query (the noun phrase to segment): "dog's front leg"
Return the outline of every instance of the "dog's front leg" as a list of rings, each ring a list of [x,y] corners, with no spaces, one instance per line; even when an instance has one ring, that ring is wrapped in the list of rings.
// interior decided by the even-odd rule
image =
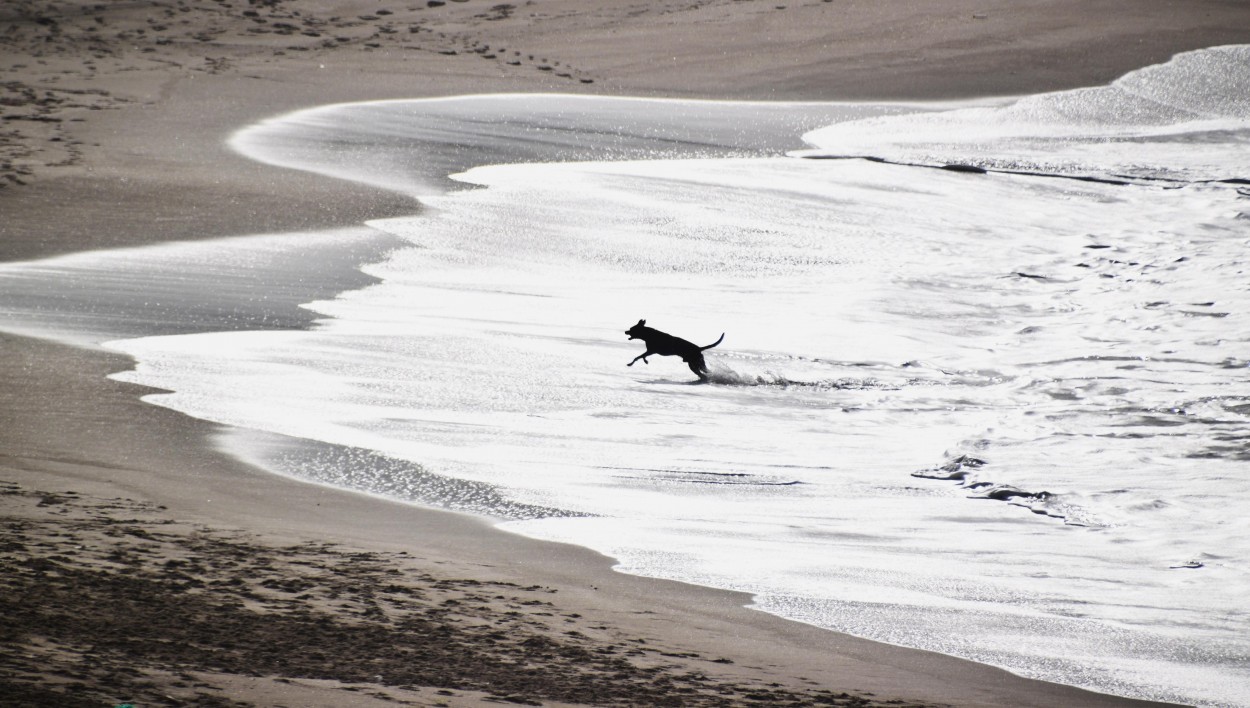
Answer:
[[[627,366],[631,366],[635,363],[640,359],[643,360],[644,363],[649,365],[649,361],[647,359],[648,356],[654,354],[654,352],[647,351],[632,360]]]

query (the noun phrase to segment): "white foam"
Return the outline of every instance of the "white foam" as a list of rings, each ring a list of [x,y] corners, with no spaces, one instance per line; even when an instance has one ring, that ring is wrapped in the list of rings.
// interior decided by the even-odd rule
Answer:
[[[808,155],[863,155],[916,164],[969,164],[1004,170],[1194,180],[1249,179],[1250,151],[1250,77],[1243,67],[1250,62],[1250,50],[1243,44],[1180,54],[1167,63],[1137,70],[1107,86],[1023,98],[1008,106],[979,107],[943,112],[880,117],[844,122],[808,133],[804,139],[818,148]]]
[[[413,244],[368,269],[382,283],[308,306],[326,318],[312,331],[217,333],[114,342],[139,363],[119,378],[174,391],[149,399],[206,419],[369,451],[343,475],[288,457],[283,471],[421,501],[429,485],[397,482],[410,466],[373,466],[381,456],[499,491],[459,506],[514,519],[505,529],[589,546],[619,558],[622,570],[753,592],[759,608],[813,624],[1001,665],[1023,674],[1127,695],[1208,705],[1250,705],[1250,623],[1241,608],[1250,589],[1250,520],[1234,512],[1249,499],[1250,392],[1245,389],[1245,347],[1250,338],[1249,213],[1235,185],[1115,185],[1000,174],[976,175],[870,162],[777,157],[494,166],[469,170],[458,179],[484,188],[430,198],[428,214],[371,224]],[[1177,179],[1232,174],[1244,166],[1246,47],[1195,52],[1102,89],[1036,97],[1005,106],[840,124],[809,137],[825,146],[922,163],[928,160],[1114,173],[1134,165]],[[638,319],[703,345],[727,334],[708,354],[714,383],[700,385],[676,358],[624,366],[642,350],[622,332]],[[979,489],[911,475],[963,456],[978,458],[965,482],[998,485]],[[312,151],[336,175],[370,170],[343,153]],[[409,155],[372,177],[407,190]],[[512,506],[557,508],[590,516],[536,519]],[[993,501],[983,491],[1010,487],[1030,496]],[[386,113],[384,132],[403,131],[402,111]],[[1150,112],[1125,114],[1148,93]],[[1215,148],[1198,150],[1194,125]]]

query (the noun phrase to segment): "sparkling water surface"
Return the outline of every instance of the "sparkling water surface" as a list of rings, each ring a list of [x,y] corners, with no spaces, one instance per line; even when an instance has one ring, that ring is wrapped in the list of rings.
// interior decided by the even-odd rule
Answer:
[[[422,196],[422,214],[367,225],[398,248],[363,269],[376,283],[307,304],[317,323],[309,330],[203,332],[111,341],[138,362],[119,378],[168,390],[147,400],[239,428],[231,449],[286,475],[494,516],[510,531],[588,546],[618,559],[620,570],[754,593],[756,608],[823,627],[996,664],[1021,674],[1129,696],[1220,706],[1250,705],[1250,446],[1250,278],[1250,47],[1226,47],[1185,54],[1102,87],[975,106],[838,106],[507,96],[333,106],[277,118],[236,135],[235,147],[260,160],[401,189]],[[623,331],[639,320],[702,345],[726,338],[708,353],[711,381],[700,384],[679,359],[660,357],[625,367],[643,348]],[[147,263],[175,257],[176,245],[133,256]]]

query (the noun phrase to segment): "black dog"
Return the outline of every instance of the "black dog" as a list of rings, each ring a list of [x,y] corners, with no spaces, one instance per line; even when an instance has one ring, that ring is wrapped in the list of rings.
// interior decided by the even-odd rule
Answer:
[[[646,345],[646,351],[627,365],[632,366],[639,358],[648,364],[647,357],[651,355],[680,356],[701,380],[707,380],[707,367],[702,352],[720,344],[724,337],[723,333],[717,341],[704,347],[700,347],[688,341],[646,326],[646,321],[640,319],[638,323],[625,332],[630,340],[641,339]]]

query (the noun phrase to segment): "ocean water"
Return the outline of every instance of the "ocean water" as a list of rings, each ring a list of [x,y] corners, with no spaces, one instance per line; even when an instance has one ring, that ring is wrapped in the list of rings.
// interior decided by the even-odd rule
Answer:
[[[420,194],[422,214],[367,224],[392,250],[362,268],[373,283],[302,305],[317,319],[310,329],[163,333],[107,343],[137,360],[117,378],[167,390],[146,400],[235,427],[230,449],[281,474],[496,517],[504,530],[591,547],[616,558],[622,571],[750,592],[760,610],[859,636],[967,657],[1029,676],[1121,695],[1215,706],[1250,706],[1250,98],[1250,46],[1192,51],[1102,87],[966,106],[755,104],[506,96],[332,106],[276,118],[235,135],[235,148],[257,159]],[[672,356],[626,366],[644,347],[623,331],[644,317],[648,324],[710,348],[707,384]],[[30,292],[36,263],[0,268],[0,287]],[[137,263],[181,253],[178,245],[126,254]]]

